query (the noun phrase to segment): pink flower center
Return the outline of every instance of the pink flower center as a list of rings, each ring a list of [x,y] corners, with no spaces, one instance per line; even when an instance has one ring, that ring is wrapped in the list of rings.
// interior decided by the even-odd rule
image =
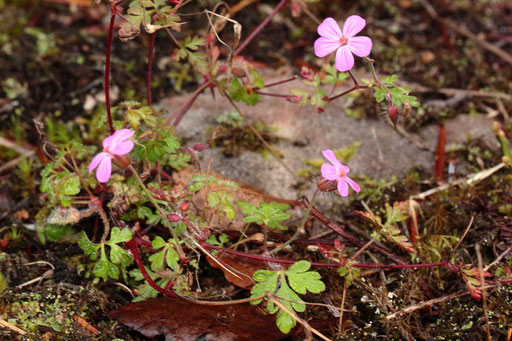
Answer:
[[[339,177],[343,178],[347,175],[346,174],[343,170],[340,170]]]
[[[348,38],[342,37],[339,39],[339,44],[342,46],[347,44],[348,40],[346,39]]]

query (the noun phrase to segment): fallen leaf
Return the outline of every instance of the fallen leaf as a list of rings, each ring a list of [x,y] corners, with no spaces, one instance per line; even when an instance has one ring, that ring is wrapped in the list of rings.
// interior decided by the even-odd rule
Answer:
[[[178,298],[162,297],[126,305],[110,313],[109,316],[117,319],[127,326],[136,330],[147,337],[165,336],[166,340],[221,340],[225,341],[232,340],[277,340],[287,337],[280,332],[275,323],[275,316],[264,315],[258,308],[247,304],[217,306],[197,304]]]
[[[23,209],[18,211],[17,211],[13,213],[13,215],[17,220],[22,221],[23,221],[29,218],[29,214],[27,210]]]
[[[219,260],[230,268],[234,272],[240,277],[237,277],[232,273],[221,267],[214,261],[209,257],[207,257],[208,262],[212,267],[216,268],[220,268],[224,273],[226,280],[241,288],[245,288],[249,289],[254,283],[252,276],[256,270],[265,268],[264,262],[259,261],[251,259],[239,257],[229,254],[224,253],[217,257]]]

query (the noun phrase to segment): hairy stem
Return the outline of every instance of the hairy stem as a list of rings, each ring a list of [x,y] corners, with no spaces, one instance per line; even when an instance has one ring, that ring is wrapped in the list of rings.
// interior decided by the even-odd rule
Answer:
[[[153,197],[140,178],[136,170],[130,164],[129,168],[132,173],[145,193],[147,198],[153,205],[157,209],[159,213],[162,218],[162,220],[166,226],[170,231],[173,238],[173,242],[176,247],[178,254],[180,259],[185,259],[185,255],[183,250],[180,244],[179,245],[179,240],[177,235],[169,219],[165,213]]]
[[[147,272],[138,252],[138,243],[136,237],[125,244],[130,250],[135,260],[138,267],[147,283],[154,289],[160,293],[172,297],[179,297],[173,290],[166,290],[162,288],[156,283],[153,280]]]
[[[112,13],[111,15],[109,28],[108,32],[107,43],[106,55],[105,70],[104,80],[105,100],[107,115],[108,122],[110,130],[111,135],[114,135],[114,130],[111,112],[110,101],[110,65],[111,49],[113,33],[114,26],[116,14]]]
[[[152,33],[150,36],[149,46],[148,53],[148,64],[146,82],[146,89],[147,105],[151,107],[152,103],[151,94],[151,88],[152,68],[154,53],[155,33]]]

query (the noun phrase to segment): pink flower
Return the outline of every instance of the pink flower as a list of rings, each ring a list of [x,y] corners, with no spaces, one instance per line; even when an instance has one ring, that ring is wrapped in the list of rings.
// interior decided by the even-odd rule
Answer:
[[[317,31],[321,37],[316,40],[314,44],[315,53],[317,57],[325,57],[336,50],[335,67],[341,72],[352,70],[354,63],[354,58],[352,54],[362,57],[366,57],[370,54],[372,47],[372,42],[370,38],[365,36],[354,36],[358,33],[365,27],[366,23],[365,19],[357,15],[352,15],[346,19],[342,30],[333,18],[326,18],[318,27]]]
[[[127,129],[116,130],[114,134],[104,139],[103,144],[104,151],[95,156],[89,166],[90,175],[97,166],[96,177],[99,182],[107,183],[111,175],[111,162],[113,157],[124,155],[130,152],[134,146],[134,142],[128,139],[134,135],[134,131]]]
[[[337,182],[337,187],[339,194],[343,197],[348,196],[349,191],[348,184],[357,192],[361,191],[360,190],[360,186],[346,175],[351,171],[348,167],[343,165],[336,157],[333,151],[328,149],[328,150],[322,150],[323,156],[333,164],[324,163],[321,167],[321,171],[322,177],[329,181],[333,181]]]

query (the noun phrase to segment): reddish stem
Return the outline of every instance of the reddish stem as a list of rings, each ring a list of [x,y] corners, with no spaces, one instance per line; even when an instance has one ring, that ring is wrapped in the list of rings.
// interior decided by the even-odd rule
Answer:
[[[340,227],[331,221],[320,212],[313,206],[311,209],[311,215],[321,222],[324,225],[335,232],[350,243],[356,246],[363,247],[366,243],[356,238],[356,237],[345,231]],[[381,254],[385,256],[396,263],[400,265],[405,265],[405,262],[399,258],[399,257],[388,250],[379,246],[375,244],[369,244],[368,249]],[[302,198],[299,202],[305,208],[309,207],[309,202],[306,198]]]
[[[267,262],[282,264],[293,264],[298,261],[291,260],[271,258],[249,254],[228,249],[224,249],[207,243],[202,241],[201,245],[206,249],[213,249],[219,251],[219,253],[226,253],[234,255],[245,258]],[[371,264],[357,263],[351,264],[351,267],[360,268],[390,269],[424,268],[441,266],[445,266],[449,263],[446,261],[441,262],[422,264],[401,264],[391,265]],[[312,266],[337,268],[343,266],[339,263],[332,263],[310,262]]]
[[[174,120],[173,126],[175,127],[178,125],[185,114],[189,109],[195,101],[196,99],[202,91],[212,84],[210,80],[203,82],[198,89],[194,92],[189,100],[184,104],[181,107],[178,111],[167,120],[166,124],[170,123]]]
[[[104,83],[105,91],[105,99],[107,114],[108,121],[111,135],[113,135],[115,131],[114,130],[111,112],[110,101],[110,93],[109,89],[110,85],[110,65],[111,49],[115,17],[114,11],[112,11],[108,33],[107,42],[106,58],[105,69]]]
[[[281,0],[274,10],[270,13],[268,17],[263,20],[251,33],[238,47],[234,52],[234,56],[237,56],[252,40],[270,21],[280,10],[289,0]]]
[[[148,284],[154,289],[160,293],[170,297],[180,297],[170,288],[166,290],[162,288],[157,284],[153,280],[149,275],[146,270],[138,252],[139,238],[136,237],[129,241],[125,243],[130,250],[135,259],[137,265]]]
[[[434,169],[435,179],[436,183],[440,183],[442,181],[445,162],[445,156],[446,136],[446,132],[445,128],[442,123],[440,126],[436,151],[435,162],[435,171]]]
[[[292,81],[297,79],[299,77],[296,75],[292,77],[287,79],[283,80],[268,84],[264,86],[265,89],[270,87],[285,83]],[[257,88],[253,88],[253,90],[257,90]]]
[[[154,54],[155,33],[151,33],[150,38],[148,56],[148,65],[146,83],[146,87],[147,105],[150,106],[152,105],[151,92],[151,88],[152,66]]]
[[[283,94],[267,93],[256,90],[253,90],[256,94],[268,96],[273,97],[288,98],[292,96],[288,94]]]
[[[359,89],[368,88],[368,86],[366,85],[357,85],[339,94],[332,97],[327,98],[327,101],[330,102],[338,98],[346,95],[350,93],[355,90]]]

